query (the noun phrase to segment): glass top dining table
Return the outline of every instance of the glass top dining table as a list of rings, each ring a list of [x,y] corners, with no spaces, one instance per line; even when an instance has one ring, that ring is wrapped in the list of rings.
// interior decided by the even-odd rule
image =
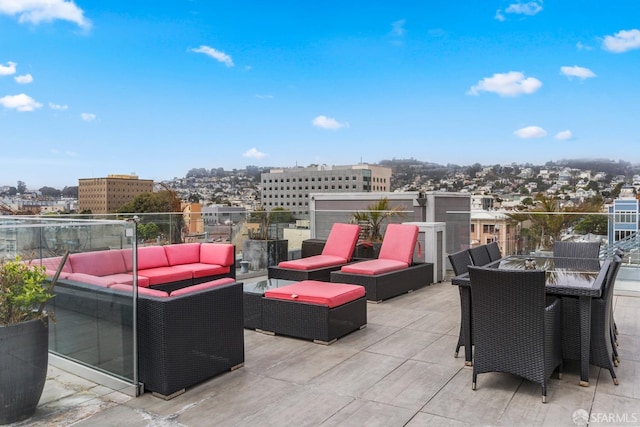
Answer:
[[[568,297],[575,297],[579,299],[580,324],[580,335],[581,385],[588,386],[590,340],[591,332],[591,298],[599,298],[602,294],[604,281],[610,260],[575,258],[562,258],[522,255],[512,255],[493,262],[484,266],[491,268],[522,270],[533,269],[544,270],[546,274],[546,294]],[[469,275],[467,273],[454,277],[451,281],[452,285],[459,286],[462,300],[462,318],[465,346],[465,361],[466,365],[472,365],[472,346],[466,343],[473,343],[472,330],[472,306]]]

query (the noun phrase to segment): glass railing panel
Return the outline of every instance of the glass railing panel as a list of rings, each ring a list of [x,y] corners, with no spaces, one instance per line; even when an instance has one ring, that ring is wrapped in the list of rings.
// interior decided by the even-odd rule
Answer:
[[[4,217],[0,223],[0,256],[8,258],[19,256],[23,260],[44,266],[51,278],[67,253],[68,258],[53,289],[55,296],[47,303],[47,310],[51,315],[52,320],[49,324],[49,343],[50,361],[64,363],[65,368],[86,377],[86,371],[93,381],[102,382],[100,378],[111,378],[117,381],[107,380],[104,384],[116,389],[120,387],[133,389],[137,388],[134,325],[134,302],[133,295],[112,292],[97,279],[94,284],[88,277],[92,275],[90,269],[100,269],[108,262],[105,253],[118,254],[123,266],[124,261],[120,252],[132,247],[133,225],[124,221],[102,220],[68,217]],[[82,269],[88,274],[82,276]]]

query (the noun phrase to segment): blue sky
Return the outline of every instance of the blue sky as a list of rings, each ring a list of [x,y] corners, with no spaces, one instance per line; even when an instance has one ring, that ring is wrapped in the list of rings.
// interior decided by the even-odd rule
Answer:
[[[565,158],[605,158],[640,163],[640,109],[640,1],[524,1],[477,0],[461,2],[439,1],[179,1],[0,0],[0,185],[15,185],[20,179],[30,188],[75,186],[78,179],[134,172],[144,179],[164,180],[184,176],[191,168],[243,168],[248,165],[285,167],[318,163],[341,165],[403,157],[444,164],[542,163]]]

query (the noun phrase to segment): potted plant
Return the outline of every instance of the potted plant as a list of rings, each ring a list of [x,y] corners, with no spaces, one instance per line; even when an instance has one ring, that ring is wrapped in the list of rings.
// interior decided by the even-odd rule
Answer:
[[[402,208],[397,206],[391,206],[389,199],[385,197],[367,206],[367,211],[353,213],[352,218],[352,222],[361,225],[361,233],[355,253],[355,257],[360,258],[377,258],[383,238],[382,226],[384,225],[385,221],[394,216],[403,216]]]
[[[0,266],[0,424],[8,424],[28,418],[34,414],[45,384],[48,365],[48,330],[49,314],[44,309],[46,303],[54,296],[52,290],[55,280],[48,282],[44,266],[33,265],[29,262],[23,262],[18,255],[14,260],[2,260]],[[64,255],[62,263],[67,260]]]

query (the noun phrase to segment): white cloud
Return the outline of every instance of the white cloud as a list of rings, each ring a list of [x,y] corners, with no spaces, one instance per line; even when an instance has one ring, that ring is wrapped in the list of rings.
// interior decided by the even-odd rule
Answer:
[[[273,95],[267,94],[255,94],[256,98],[261,99],[272,99],[274,98]]]
[[[573,135],[571,131],[569,130],[565,130],[560,132],[555,135],[555,139],[560,140],[569,140],[573,138]]]
[[[536,126],[528,126],[523,128],[522,128],[515,131],[514,134],[519,137],[524,139],[539,138],[546,137],[547,133],[543,128]]]
[[[32,82],[33,82],[33,78],[31,74],[24,74],[26,75],[22,75],[14,77],[15,81],[19,84],[28,84]]]
[[[233,61],[231,57],[225,53],[208,46],[202,45],[198,48],[194,48],[190,50],[196,53],[202,53],[223,63],[228,67],[233,67],[234,65]]]
[[[252,148],[243,153],[243,157],[247,157],[257,159],[261,159],[267,156],[266,155],[266,154],[259,151],[255,148]]]
[[[10,75],[15,74],[16,70],[16,63],[10,61],[5,65],[0,64],[0,76],[5,75]]]
[[[80,115],[82,120],[89,122],[93,121],[96,119],[96,115],[92,113],[81,113]]]
[[[588,51],[592,50],[591,46],[585,45],[582,43],[581,42],[577,42],[576,44],[576,48],[580,51],[584,50]]]
[[[21,112],[30,112],[42,107],[42,105],[29,96],[25,94],[20,94],[18,95],[10,95],[0,98],[0,105],[4,106],[5,108],[14,109]]]
[[[505,11],[506,13],[521,14],[525,15],[532,16],[542,11],[542,1],[531,1],[526,3],[517,2],[519,3],[514,3],[508,6]]]
[[[0,0],[0,14],[18,17],[18,22],[23,23],[29,23],[37,25],[43,22],[51,22],[55,20],[63,20],[75,23],[80,27],[88,30],[91,26],[91,21],[86,18],[82,9],[78,8],[73,1],[59,0],[30,0],[26,1],[14,0]]]
[[[537,0],[524,3],[520,2],[510,4],[504,11],[501,9],[496,10],[495,19],[501,22],[505,21],[506,19],[505,13],[510,14],[514,14],[531,16],[535,15],[543,10],[542,3],[544,2],[541,0]]]
[[[541,81],[532,77],[525,78],[524,74],[520,72],[511,71],[507,73],[497,73],[490,77],[485,78],[479,81],[477,85],[471,87],[467,94],[472,95],[478,95],[482,91],[495,93],[501,96],[517,96],[521,94],[530,94],[536,92],[542,85]]]
[[[635,49],[640,49],[640,30],[636,29],[630,30],[623,30],[616,33],[613,36],[609,35],[605,36],[603,42],[603,49],[616,53],[620,53]]]
[[[563,75],[570,77],[577,77],[583,79],[596,77],[596,74],[591,71],[590,69],[582,67],[576,66],[562,66],[560,70]]]
[[[67,110],[69,106],[65,105],[60,105],[49,102],[48,104],[50,109],[55,110]]]
[[[347,122],[341,123],[334,119],[323,115],[320,115],[312,120],[312,124],[317,127],[325,129],[336,130],[342,128],[349,127],[349,124]]]
[[[395,36],[399,37],[403,37],[406,33],[406,28],[405,30],[404,25],[406,22],[405,18],[400,20],[394,21],[392,24],[392,29],[391,33]]]
[[[77,157],[79,153],[71,151],[66,151],[65,154],[69,157]]]

